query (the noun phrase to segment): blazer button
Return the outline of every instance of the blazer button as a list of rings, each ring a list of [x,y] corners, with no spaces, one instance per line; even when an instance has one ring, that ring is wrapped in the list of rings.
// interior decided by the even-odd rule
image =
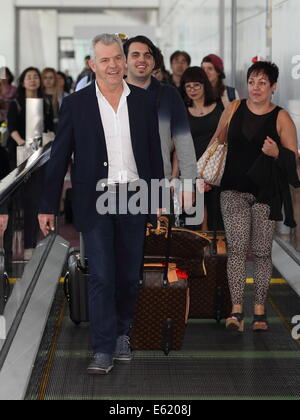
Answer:
[[[108,165],[107,161],[106,163],[105,161],[103,165],[105,166],[103,167],[105,167],[109,166]]]

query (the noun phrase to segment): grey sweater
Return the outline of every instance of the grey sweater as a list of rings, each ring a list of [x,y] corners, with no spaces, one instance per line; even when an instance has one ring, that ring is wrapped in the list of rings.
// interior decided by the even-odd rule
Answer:
[[[180,177],[183,180],[195,180],[197,176],[197,167],[196,156],[185,105],[180,95],[176,89],[170,85],[166,85],[162,86],[154,77],[148,90],[157,103],[160,95],[158,111],[159,121],[159,126],[164,164],[165,177],[171,180],[172,174],[172,168],[171,155],[174,145],[179,163]]]

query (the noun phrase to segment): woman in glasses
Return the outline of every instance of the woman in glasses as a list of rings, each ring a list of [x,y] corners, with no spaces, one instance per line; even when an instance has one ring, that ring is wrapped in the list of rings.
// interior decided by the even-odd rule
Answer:
[[[182,79],[182,88],[185,92],[187,100],[188,110],[188,116],[196,154],[197,162],[206,150],[218,126],[224,107],[221,101],[216,101],[211,84],[204,70],[199,67],[191,67],[184,72]],[[218,187],[214,189],[206,193],[205,201],[206,205],[206,213],[204,222],[202,226],[202,230],[224,230],[220,207],[220,193]]]

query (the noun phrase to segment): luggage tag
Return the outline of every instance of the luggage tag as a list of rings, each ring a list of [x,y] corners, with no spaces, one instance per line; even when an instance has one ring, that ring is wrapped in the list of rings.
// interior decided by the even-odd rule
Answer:
[[[171,263],[169,264],[168,275],[168,280],[170,284],[178,282],[180,280],[187,280],[189,276],[187,272],[183,270],[177,268],[176,264],[175,263]],[[166,265],[161,263],[156,263],[158,264],[152,263],[154,264],[145,264],[144,267],[147,268],[156,268],[154,267],[161,268],[165,268]]]

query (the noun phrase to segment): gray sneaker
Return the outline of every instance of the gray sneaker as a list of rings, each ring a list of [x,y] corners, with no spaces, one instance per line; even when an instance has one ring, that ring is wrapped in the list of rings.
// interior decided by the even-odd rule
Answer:
[[[90,364],[87,369],[88,374],[93,375],[105,375],[109,373],[113,368],[114,367],[113,360],[112,356],[108,354],[98,353],[94,355],[94,359]]]
[[[128,362],[132,361],[133,357],[133,356],[130,345],[130,339],[129,337],[124,335],[125,336],[120,336],[117,340],[116,350],[113,356],[113,360],[120,362]]]

